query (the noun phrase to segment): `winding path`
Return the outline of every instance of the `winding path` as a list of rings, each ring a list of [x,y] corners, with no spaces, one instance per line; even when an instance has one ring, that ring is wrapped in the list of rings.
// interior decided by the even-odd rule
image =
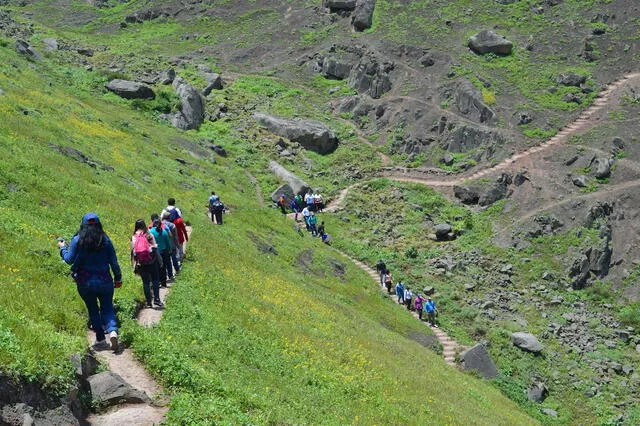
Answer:
[[[167,411],[165,394],[163,389],[145,369],[143,365],[136,359],[130,348],[123,348],[115,352],[109,350],[95,353],[96,357],[112,372],[118,374],[125,382],[147,394],[153,402],[149,404],[130,404],[116,405],[106,412],[97,414],[92,414],[85,420],[89,425],[102,426],[127,425],[146,426],[156,425],[163,422]],[[137,323],[144,327],[151,327],[162,319],[163,309],[142,309],[137,316]],[[172,287],[160,287],[160,297],[164,304]],[[94,338],[94,332],[89,332],[87,336],[91,344]],[[192,227],[187,227],[188,236],[192,234]],[[131,285],[139,284],[136,279]],[[187,244],[185,243],[184,247],[185,253]]]

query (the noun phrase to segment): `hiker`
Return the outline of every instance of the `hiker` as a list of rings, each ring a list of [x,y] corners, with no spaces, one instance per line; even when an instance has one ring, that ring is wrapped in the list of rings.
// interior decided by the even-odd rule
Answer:
[[[159,282],[162,287],[167,287],[167,279],[173,276],[171,260],[170,254],[171,244],[170,238],[167,230],[162,227],[162,223],[159,219],[155,219],[152,224],[150,231],[156,242],[158,255],[162,262],[159,268]]]
[[[86,213],[82,219],[80,228],[77,234],[73,237],[69,246],[64,240],[59,239],[58,245],[62,259],[71,266],[72,275],[77,286],[77,291],[85,303],[96,340],[92,347],[96,350],[108,349],[109,345],[106,341],[105,331],[109,336],[112,350],[117,351],[119,342],[118,333],[118,327],[113,302],[114,288],[120,288],[122,284],[121,271],[112,242],[104,231],[98,216],[94,213]]]
[[[290,207],[295,214],[294,220],[297,221],[298,221],[298,216],[301,211],[300,209],[300,205],[298,202],[299,195],[298,195],[291,201],[290,206]]]
[[[312,233],[312,236],[317,236],[318,232],[317,231],[316,224],[317,226],[317,218],[314,212],[310,212],[309,220],[309,226]]]
[[[323,210],[324,205],[322,196],[319,194],[313,194],[313,196],[314,208],[316,212],[322,212]]]
[[[302,211],[303,218],[305,222],[307,232],[311,230],[309,222],[309,217],[310,219],[311,212],[308,207],[305,207]]]
[[[164,266],[167,272],[167,280],[173,280],[179,268],[176,270],[172,254],[173,248],[174,250],[174,245],[177,240],[177,231],[176,233],[174,242],[174,236],[172,233],[172,226],[175,232],[175,225],[168,221],[160,220],[158,214],[154,213],[151,216],[151,225],[149,225],[150,231],[154,226],[155,221],[160,221],[161,227],[167,234],[169,238],[168,258],[168,262]],[[177,263],[177,257],[176,260]]]
[[[156,306],[161,307],[165,305],[160,301],[159,288],[159,270],[157,258],[157,245],[154,236],[148,229],[143,219],[139,219],[135,222],[134,229],[131,241],[131,254],[134,267],[134,272],[140,276],[142,281],[146,302],[145,308],[152,308],[152,297]]]
[[[424,309],[426,311],[428,319],[430,326],[437,328],[438,328],[438,326],[435,321],[436,317],[438,311],[437,310],[435,301],[433,301],[431,296],[428,296],[427,300],[425,304]]]
[[[378,260],[380,261],[376,264],[376,269],[380,276],[380,285],[382,286],[384,283],[384,276],[386,269],[386,265],[382,260]]]
[[[424,295],[420,294],[415,298],[414,303],[414,309],[418,312],[419,320],[423,321],[422,320],[423,310],[423,305],[425,301]]]
[[[166,212],[162,217],[162,222],[165,227],[169,232],[170,237],[171,241],[171,260],[173,265],[174,275],[171,279],[175,278],[175,276],[180,270],[180,265],[177,254],[180,246],[178,235],[177,227],[171,222],[169,220],[170,213]],[[152,215],[152,221],[156,218]]]
[[[330,245],[330,243],[332,240],[331,236],[325,232],[326,233],[321,234],[321,238],[322,242],[328,245]]]
[[[169,212],[170,214],[169,220],[173,223],[175,223],[175,220],[183,217],[182,214],[181,210],[175,206],[175,199],[170,197],[167,201],[167,206],[162,212],[161,217],[165,212]]]
[[[396,285],[395,289],[397,297],[397,302],[400,304],[404,304],[404,285],[400,279]]]
[[[391,290],[393,281],[392,278],[390,270],[387,269],[385,273],[384,281],[386,289],[387,289],[389,295],[390,293],[391,295]]]
[[[225,208],[219,197],[213,191],[209,201],[209,208],[210,212],[211,220],[219,225],[223,224],[222,216]]]
[[[318,226],[317,230],[317,234],[320,238],[321,237],[325,234],[326,234],[325,229],[325,224],[323,220],[319,226]]]
[[[286,215],[286,199],[284,194],[281,194],[279,198],[278,199],[277,206],[280,208],[283,215]]]
[[[412,299],[412,292],[410,288],[408,287],[407,286],[404,292],[404,300],[406,304],[407,310],[409,310],[410,312],[412,305],[411,306]]]
[[[306,206],[309,210],[309,211],[313,211],[314,209],[314,200],[313,195],[311,190],[310,188],[306,194],[305,193],[304,199]]]

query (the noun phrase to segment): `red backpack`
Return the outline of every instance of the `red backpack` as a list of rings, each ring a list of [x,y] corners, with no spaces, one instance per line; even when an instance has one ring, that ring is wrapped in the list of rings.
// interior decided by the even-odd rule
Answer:
[[[151,248],[149,241],[144,233],[134,234],[134,241],[133,248],[134,256],[137,261],[142,264],[149,263],[152,261]]]

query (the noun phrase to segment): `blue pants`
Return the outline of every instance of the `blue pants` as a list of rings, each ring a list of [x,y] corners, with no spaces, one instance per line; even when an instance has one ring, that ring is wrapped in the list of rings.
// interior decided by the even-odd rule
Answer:
[[[171,258],[173,266],[175,273],[179,272],[180,268],[177,255],[177,249],[174,249],[171,253]]]
[[[167,279],[173,276],[173,271],[171,254],[169,250],[165,250],[160,252],[162,259],[163,263],[163,267],[159,274],[163,277],[160,281],[166,283]]]
[[[105,331],[108,333],[118,330],[117,322],[115,312],[113,305],[114,283],[105,281],[90,281],[86,283],[77,285],[78,292],[87,306],[88,312],[92,327],[96,334],[96,340],[101,341],[105,339]]]
[[[151,304],[152,298],[152,294],[151,285],[153,285],[153,297],[155,301],[160,301],[159,288],[159,269],[156,263],[151,263],[151,264],[143,266],[140,272],[140,275],[142,280],[145,297],[147,304]]]

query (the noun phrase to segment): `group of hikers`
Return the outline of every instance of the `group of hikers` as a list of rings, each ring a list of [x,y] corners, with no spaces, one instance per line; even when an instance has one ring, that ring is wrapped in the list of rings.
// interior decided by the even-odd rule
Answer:
[[[320,194],[313,194],[310,189],[303,197],[299,194],[295,195],[291,200],[289,206],[294,215],[294,220],[298,223],[298,216],[302,215],[305,225],[307,231],[311,232],[312,236],[321,238],[322,242],[330,245],[331,239],[330,235],[326,231],[325,224],[322,220],[318,226],[318,219],[316,213],[323,211],[324,203]],[[281,194],[277,201],[277,205],[283,214],[287,215],[287,198],[285,194]]]
[[[386,288],[389,295],[391,295],[394,289],[397,297],[397,302],[402,305],[406,306],[407,310],[412,311],[416,311],[420,320],[423,320],[423,314],[426,314],[430,326],[437,328],[436,320],[438,312],[435,302],[430,294],[416,293],[415,297],[410,287],[406,285],[399,279],[394,288],[393,283],[393,278],[390,271],[381,259],[375,266],[380,278],[380,285]]]
[[[99,217],[94,213],[86,213],[82,219],[80,228],[69,244],[61,238],[57,239],[62,259],[71,266],[71,274],[77,286],[77,290],[87,308],[91,327],[95,332],[96,340],[92,347],[96,350],[112,349],[117,352],[119,345],[118,327],[113,302],[114,288],[122,287],[122,274],[113,244],[105,232]],[[160,287],[174,280],[181,267],[184,256],[184,244],[189,238],[181,210],[175,206],[175,199],[169,198],[165,209],[160,214],[152,213],[149,227],[143,218],[136,220],[130,242],[132,266],[135,274],[141,277],[146,302],[144,308],[163,308],[164,305],[160,298]],[[110,342],[105,340],[108,334]]]

